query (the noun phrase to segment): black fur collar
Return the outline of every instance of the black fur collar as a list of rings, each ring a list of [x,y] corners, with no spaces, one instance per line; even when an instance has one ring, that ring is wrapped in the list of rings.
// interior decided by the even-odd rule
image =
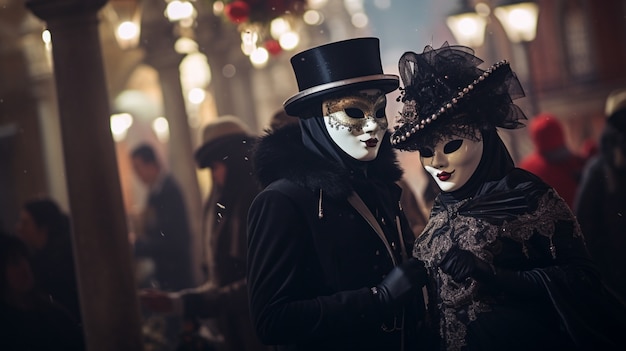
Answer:
[[[350,181],[350,175],[347,170],[341,167],[335,162],[324,159],[306,149],[301,140],[301,133],[299,125],[292,125],[268,133],[260,139],[255,148],[253,155],[253,163],[257,179],[264,188],[274,181],[283,178],[290,180],[311,190],[316,191],[321,188],[327,195],[337,198],[345,198],[353,191]],[[403,172],[398,164],[395,152],[391,147],[389,140],[389,132],[383,140],[377,159],[371,162],[368,171],[370,177],[387,182],[397,182],[402,176]]]

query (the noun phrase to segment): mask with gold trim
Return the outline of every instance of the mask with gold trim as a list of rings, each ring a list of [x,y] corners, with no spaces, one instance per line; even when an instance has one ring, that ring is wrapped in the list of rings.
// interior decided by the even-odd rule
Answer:
[[[362,161],[370,161],[375,159],[388,126],[388,121],[385,113],[386,103],[386,95],[379,89],[367,89],[325,99],[322,105],[324,114],[324,119],[327,130],[335,144],[347,154],[355,159]]]

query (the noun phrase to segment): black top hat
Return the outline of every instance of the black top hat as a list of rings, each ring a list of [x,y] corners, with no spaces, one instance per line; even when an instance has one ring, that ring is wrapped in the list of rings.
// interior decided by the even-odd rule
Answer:
[[[485,70],[478,67],[484,61],[474,55],[473,49],[458,45],[450,46],[446,41],[439,50],[427,45],[422,54],[407,52],[399,59],[399,70],[404,86],[398,99],[404,103],[403,110],[391,139],[392,144],[395,148],[403,150],[419,150],[422,146],[431,145],[444,138],[454,135],[472,139],[475,129],[490,129],[498,127],[508,129],[515,129],[525,126],[518,120],[527,119],[522,110],[511,101],[524,96],[523,90],[515,74],[507,61],[500,61]]]
[[[380,88],[384,93],[388,93],[398,88],[399,84],[399,76],[383,74],[379,46],[379,38],[357,38],[325,44],[299,53],[291,57],[291,62],[298,84],[299,92],[285,101],[284,108],[289,115],[298,116],[304,111],[320,103],[321,98],[345,89],[355,89]]]

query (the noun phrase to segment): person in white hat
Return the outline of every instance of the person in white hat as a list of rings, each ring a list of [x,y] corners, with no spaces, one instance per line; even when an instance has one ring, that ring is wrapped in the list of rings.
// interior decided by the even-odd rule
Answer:
[[[399,204],[401,190],[396,183],[402,174],[389,143],[385,110],[386,94],[397,89],[399,77],[382,73],[378,38],[358,38],[323,45],[298,53],[291,60],[300,91],[284,103],[286,114],[299,117],[299,125],[285,126],[263,136],[253,156],[256,175],[264,189],[253,201],[248,218],[248,283],[253,324],[262,341],[278,350],[417,350],[417,318],[424,309],[421,288],[426,278],[423,264],[407,256],[414,237]]]
[[[626,255],[622,252],[626,245],[626,89],[620,89],[612,92],[607,98],[605,111],[606,123],[600,138],[598,154],[588,161],[584,171],[582,180],[577,193],[574,210],[586,238],[589,250],[594,259],[598,264],[607,282],[622,298],[626,301]]]

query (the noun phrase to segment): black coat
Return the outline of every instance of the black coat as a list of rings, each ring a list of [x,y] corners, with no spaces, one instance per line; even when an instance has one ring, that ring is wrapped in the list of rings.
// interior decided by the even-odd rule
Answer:
[[[220,346],[220,351],[244,351],[267,350],[266,346],[261,344],[255,334],[251,324],[246,283],[247,221],[247,213],[251,203],[260,190],[252,174],[250,155],[250,146],[254,140],[248,137],[243,144],[241,136],[236,135],[220,149],[226,156],[221,160],[227,168],[226,182],[222,188],[215,186],[205,204],[203,219],[203,236],[207,275],[207,283],[197,288],[186,290],[182,295],[185,316],[204,318],[214,318],[218,329],[224,338]]]
[[[162,290],[175,291],[193,286],[190,240],[191,236],[183,194],[178,185],[172,176],[167,175],[158,191],[150,193],[147,202],[144,220],[144,236],[138,239],[135,245],[135,256],[140,257],[149,257],[155,262],[155,278]]]
[[[248,215],[248,284],[252,318],[258,335],[265,344],[278,345],[277,350],[401,350],[402,334],[399,330],[385,332],[382,326],[391,327],[395,321],[399,326],[403,311],[384,311],[373,297],[370,288],[378,284],[404,255],[408,255],[413,242],[413,235],[399,204],[401,190],[396,183],[402,175],[387,136],[383,141],[378,157],[369,164],[368,172],[370,179],[376,179],[386,187],[387,198],[380,203],[378,214],[386,213],[384,222],[378,217],[392,249],[388,250],[383,241],[346,199],[352,191],[352,176],[343,168],[310,152],[302,145],[299,126],[290,126],[265,136],[259,144],[253,159],[258,178],[265,188],[254,200]],[[423,300],[420,294],[405,312],[405,349],[415,346],[416,320],[423,310]],[[402,228],[403,240],[398,240],[398,227]]]
[[[617,158],[615,154],[619,147],[625,148],[623,142],[625,135],[607,124],[601,138],[600,153],[590,160],[586,166],[578,191],[574,210],[588,245],[590,253],[597,264],[607,283],[626,301],[626,256],[623,251],[626,246],[626,170],[618,168],[614,163]]]

